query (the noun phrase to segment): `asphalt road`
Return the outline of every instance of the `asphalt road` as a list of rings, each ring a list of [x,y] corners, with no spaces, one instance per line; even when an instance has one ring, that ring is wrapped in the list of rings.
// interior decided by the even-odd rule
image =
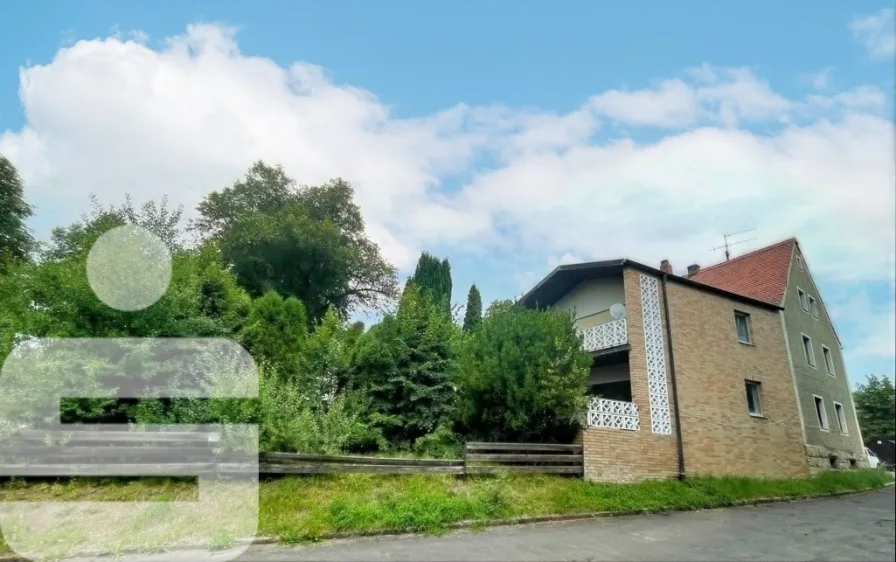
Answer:
[[[894,487],[884,490],[852,496],[748,507],[646,516],[637,516],[495,528],[479,532],[462,531],[439,537],[403,536],[335,541],[309,546],[255,545],[239,559],[245,561],[328,560],[416,560],[425,561],[495,560],[570,561],[624,560],[851,560],[896,560],[896,540],[894,536]],[[164,556],[124,557],[118,560],[194,560],[189,553],[171,553]]]

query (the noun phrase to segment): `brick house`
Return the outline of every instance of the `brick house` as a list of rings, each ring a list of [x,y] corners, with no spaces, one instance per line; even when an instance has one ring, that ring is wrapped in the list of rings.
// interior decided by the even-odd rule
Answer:
[[[792,238],[703,269],[694,265],[689,267],[689,279],[782,307],[781,319],[784,339],[788,348],[790,365],[794,387],[799,399],[801,427],[811,470],[816,472],[834,468],[848,468],[854,466],[867,466],[867,460],[853,402],[839,338],[797,240]]]
[[[559,266],[520,299],[528,307],[553,307],[570,311],[583,337],[584,348],[594,356],[588,382],[591,399],[579,440],[583,445],[587,480],[623,481],[703,474],[769,476],[804,476],[809,470],[788,345],[783,332],[783,305],[673,274],[667,261],[657,269],[626,259]]]

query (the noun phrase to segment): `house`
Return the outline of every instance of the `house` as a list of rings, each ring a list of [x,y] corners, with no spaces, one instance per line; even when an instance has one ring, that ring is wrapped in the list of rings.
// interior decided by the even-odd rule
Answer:
[[[658,269],[626,259],[559,266],[520,299],[522,305],[535,308],[552,307],[569,311],[583,336],[583,346],[594,357],[588,381],[592,397],[578,441],[583,445],[585,477],[591,480],[623,481],[691,475],[801,476],[810,473],[791,367],[790,350],[782,330],[783,305],[674,274],[667,261]]]
[[[801,425],[811,470],[815,472],[836,468],[868,465],[843,358],[842,347],[831,318],[796,238],[792,238],[703,269],[695,265],[688,268],[688,279],[780,307],[783,336],[787,346],[795,391],[799,400]]]

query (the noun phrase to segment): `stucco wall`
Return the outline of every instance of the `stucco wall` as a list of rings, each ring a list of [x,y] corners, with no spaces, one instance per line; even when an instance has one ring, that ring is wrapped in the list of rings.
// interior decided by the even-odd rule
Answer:
[[[622,279],[593,279],[582,282],[555,303],[554,307],[574,313],[577,321],[581,320],[579,328],[587,328],[611,320],[608,314],[603,314],[599,319],[592,318],[590,324],[587,317],[606,311],[615,303],[625,304],[625,296]]]
[[[824,447],[841,458],[847,455],[860,459],[862,466],[866,464],[864,448],[856,421],[853,404],[842,352],[827,311],[805,261],[801,271],[796,256],[799,251],[797,246],[794,255],[784,305],[784,319],[805,428],[806,445]],[[798,293],[798,288],[815,298],[818,311],[818,319],[801,308]],[[813,395],[821,396],[824,400],[829,426],[827,431],[820,428]],[[807,363],[803,349],[802,334],[810,336],[815,354],[815,368]],[[843,405],[848,435],[842,434],[838,425],[834,401]],[[823,345],[830,349],[834,364],[834,377],[827,373],[822,349]]]

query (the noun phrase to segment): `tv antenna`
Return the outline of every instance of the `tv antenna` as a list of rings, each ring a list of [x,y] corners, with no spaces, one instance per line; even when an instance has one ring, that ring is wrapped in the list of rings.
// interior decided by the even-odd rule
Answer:
[[[723,235],[724,241],[723,245],[711,249],[711,251],[715,251],[721,249],[725,249],[725,258],[727,262],[730,258],[730,253],[729,249],[731,245],[732,246],[750,241],[757,239],[755,237],[747,239],[737,241],[733,242],[729,242],[729,238],[742,234],[748,233],[756,230],[756,228],[746,230],[733,233],[725,234]]]

